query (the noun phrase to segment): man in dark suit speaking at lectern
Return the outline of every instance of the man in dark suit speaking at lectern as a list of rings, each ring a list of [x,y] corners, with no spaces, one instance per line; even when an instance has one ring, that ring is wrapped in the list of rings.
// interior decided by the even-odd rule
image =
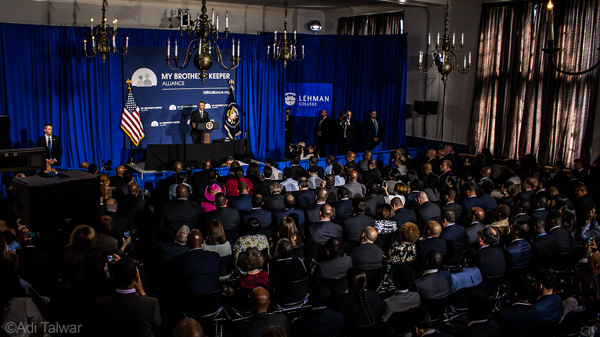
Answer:
[[[45,124],[44,129],[44,135],[37,139],[37,147],[43,147],[46,151],[46,161],[51,165],[59,165],[60,159],[62,155],[62,145],[59,137],[53,134],[53,128],[51,124]]]
[[[201,123],[205,123],[210,121],[208,113],[204,110],[205,104],[202,100],[198,104],[198,109],[193,111],[190,118],[190,124],[192,128],[190,132],[192,139],[194,144],[203,143],[204,132],[196,129],[197,125]]]

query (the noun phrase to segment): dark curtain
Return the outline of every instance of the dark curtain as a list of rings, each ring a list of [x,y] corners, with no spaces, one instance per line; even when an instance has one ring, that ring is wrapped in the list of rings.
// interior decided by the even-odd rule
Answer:
[[[307,52],[303,62],[294,62],[287,70],[287,82],[324,83],[333,83],[333,110],[329,117],[338,118],[341,111],[349,110],[353,112],[352,119],[359,124],[354,150],[361,151],[365,149],[363,122],[367,120],[371,110],[376,110],[385,130],[383,141],[383,149],[393,149],[405,143],[406,124],[405,105],[406,107],[407,43],[406,34],[390,36],[303,36],[300,43],[304,44]],[[315,110],[315,118],[295,119],[298,126],[295,130],[307,130],[295,133],[295,140],[315,144],[314,128],[317,121],[318,112]]]
[[[517,158],[529,154],[535,155],[541,163],[552,163],[557,160],[563,160],[568,163],[581,156],[588,157],[593,128],[598,78],[598,71],[579,76],[563,75],[551,69],[548,63],[548,56],[541,50],[546,47],[547,31],[547,12],[544,2],[513,2],[505,3],[484,4],[482,13],[476,87],[470,137],[470,150],[478,153],[484,148],[489,148],[496,157]],[[569,71],[576,71],[589,68],[599,56],[597,51],[600,41],[600,10],[598,1],[573,0],[555,2],[555,41],[562,49],[557,58],[559,65]]]
[[[129,157],[130,141],[120,129],[120,120],[126,93],[121,56],[108,56],[105,64],[99,56],[88,60],[83,54],[82,40],[88,37],[89,28],[22,25],[0,23],[0,113],[11,116],[11,140],[16,148],[33,147],[38,136],[42,136],[44,123],[53,123],[56,134],[62,138],[64,150],[62,166],[77,167],[84,161],[98,163],[110,160],[114,163],[124,163]],[[361,115],[369,109],[376,109],[386,126],[385,148],[394,148],[403,144],[405,135],[406,36],[371,37],[323,36],[299,35],[299,41],[306,44],[306,60],[292,63],[285,70],[280,62],[266,62],[266,47],[272,40],[272,34],[250,35],[235,34],[236,39],[242,38],[242,64],[237,68],[236,99],[242,110],[242,129],[250,141],[251,152],[254,158],[263,160],[269,157],[281,158],[284,152],[284,88],[286,73],[290,82],[300,81],[334,83],[334,110],[349,108],[357,112],[355,121],[364,119]],[[125,36],[129,36],[130,46],[166,46],[167,38],[178,40],[181,47],[189,40],[180,38],[178,30],[121,29],[117,45],[124,45]],[[313,136],[313,129],[298,129],[297,135]],[[232,41],[228,39],[221,46],[225,49]]]
[[[338,24],[337,35],[386,35],[401,34],[402,21],[404,20],[404,11],[399,12],[347,17],[342,17],[338,19]]]

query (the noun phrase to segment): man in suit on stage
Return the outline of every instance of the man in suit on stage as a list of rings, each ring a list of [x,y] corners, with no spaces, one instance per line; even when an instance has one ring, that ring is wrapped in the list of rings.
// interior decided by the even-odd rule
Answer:
[[[349,109],[341,114],[338,124],[339,130],[339,144],[338,153],[345,154],[353,149],[353,138],[354,124],[351,120],[352,113]]]
[[[43,147],[46,152],[46,161],[51,165],[59,165],[62,154],[62,145],[59,137],[53,134],[53,126],[50,124],[45,124],[44,129],[44,135],[37,139],[37,147]]]
[[[205,104],[202,100],[198,104],[198,109],[193,111],[190,118],[190,122],[191,128],[190,135],[192,138],[194,144],[203,143],[204,141],[204,132],[196,129],[197,125],[201,123],[205,123],[210,121],[208,113],[204,110]]]
[[[322,110],[320,113],[321,117],[317,123],[315,127],[315,133],[317,137],[317,142],[319,150],[321,156],[325,156],[327,154],[333,153],[334,142],[333,142],[335,131],[335,123],[332,119],[328,117],[328,113],[327,110]]]
[[[374,110],[370,112],[370,119],[366,121],[366,132],[367,136],[366,141],[367,149],[374,151],[382,151],[381,140],[384,131],[383,126],[379,120],[377,120],[377,112]]]

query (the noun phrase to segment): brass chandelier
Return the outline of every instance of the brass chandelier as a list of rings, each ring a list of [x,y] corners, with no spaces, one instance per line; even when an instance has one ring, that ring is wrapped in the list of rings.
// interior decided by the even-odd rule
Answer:
[[[108,25],[105,13],[106,12],[107,0],[103,0],[102,7],[102,18],[100,24],[94,27],[94,19],[91,17],[91,22],[90,31],[92,48],[91,49],[91,53],[88,53],[88,44],[87,39],[83,40],[84,53],[87,58],[92,58],[99,54],[101,55],[104,63],[107,55],[112,55],[116,53],[120,55],[125,55],[128,50],[128,44],[129,38],[126,36],[126,45],[121,53],[116,46],[117,26],[117,18],[113,22],[114,26],[112,27]],[[112,48],[110,47],[112,42]]]
[[[207,72],[212,66],[214,62],[213,51],[220,67],[225,70],[231,70],[237,68],[240,63],[240,40],[237,41],[237,53],[236,50],[236,42],[234,38],[232,40],[232,55],[231,59],[232,65],[229,67],[224,64],[222,55],[219,47],[216,41],[227,39],[229,33],[228,26],[229,20],[227,11],[225,14],[225,29],[222,36],[219,31],[219,16],[217,12],[215,20],[215,12],[212,8],[212,17],[210,21],[207,13],[206,0],[202,0],[202,13],[197,15],[196,19],[192,21],[190,13],[188,9],[179,9],[179,15],[180,19],[179,26],[181,36],[186,38],[195,37],[187,46],[183,59],[183,63],[179,66],[178,47],[177,40],[174,44],[174,54],[171,58],[171,44],[169,38],[167,42],[168,44],[166,61],[170,69],[175,70],[180,70],[186,68],[192,59],[195,67],[202,73],[200,75],[203,85],[207,77]]]
[[[267,59],[275,61],[279,60],[283,61],[285,68],[288,61],[302,61],[304,58],[304,45],[301,46],[302,53],[300,58],[298,55],[297,50],[297,41],[296,37],[297,33],[295,30],[293,33],[293,41],[290,36],[288,39],[287,24],[287,0],[284,0],[284,28],[283,35],[278,41],[277,36],[277,31],[274,32],[274,40],[273,44],[267,46]],[[271,54],[271,46],[273,50]]]
[[[424,57],[424,53],[420,50],[419,57],[419,62],[418,67],[421,72],[428,73],[435,65],[441,77],[443,84],[443,100],[441,112],[441,130],[440,141],[443,141],[445,104],[446,94],[446,82],[450,73],[454,71],[460,74],[466,74],[470,71],[471,65],[471,52],[468,53],[468,61],[465,53],[463,60],[463,65],[462,70],[458,65],[456,53],[463,52],[464,42],[464,33],[461,34],[461,41],[458,47],[456,45],[456,34],[452,33],[452,39],[450,39],[449,28],[449,1],[447,1],[446,7],[444,32],[440,42],[440,33],[437,34],[437,40],[435,46],[431,49],[431,37],[428,33],[427,54],[431,53],[432,60],[431,64],[427,66],[427,57]]]

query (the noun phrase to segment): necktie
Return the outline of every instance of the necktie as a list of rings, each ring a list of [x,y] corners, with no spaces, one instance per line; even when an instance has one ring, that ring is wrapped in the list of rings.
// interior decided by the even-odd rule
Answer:
[[[378,133],[378,128],[377,121],[375,120],[373,120],[373,123],[375,127],[375,135],[379,134]]]
[[[49,157],[51,157],[52,153],[52,144],[51,137],[48,137],[47,140],[47,144]]]
[[[347,135],[346,131],[347,133],[347,128],[348,124],[349,123],[345,122],[344,127],[344,138],[348,138],[345,136]]]
[[[319,130],[321,130],[323,122],[324,122],[325,118],[323,118],[319,123]]]

